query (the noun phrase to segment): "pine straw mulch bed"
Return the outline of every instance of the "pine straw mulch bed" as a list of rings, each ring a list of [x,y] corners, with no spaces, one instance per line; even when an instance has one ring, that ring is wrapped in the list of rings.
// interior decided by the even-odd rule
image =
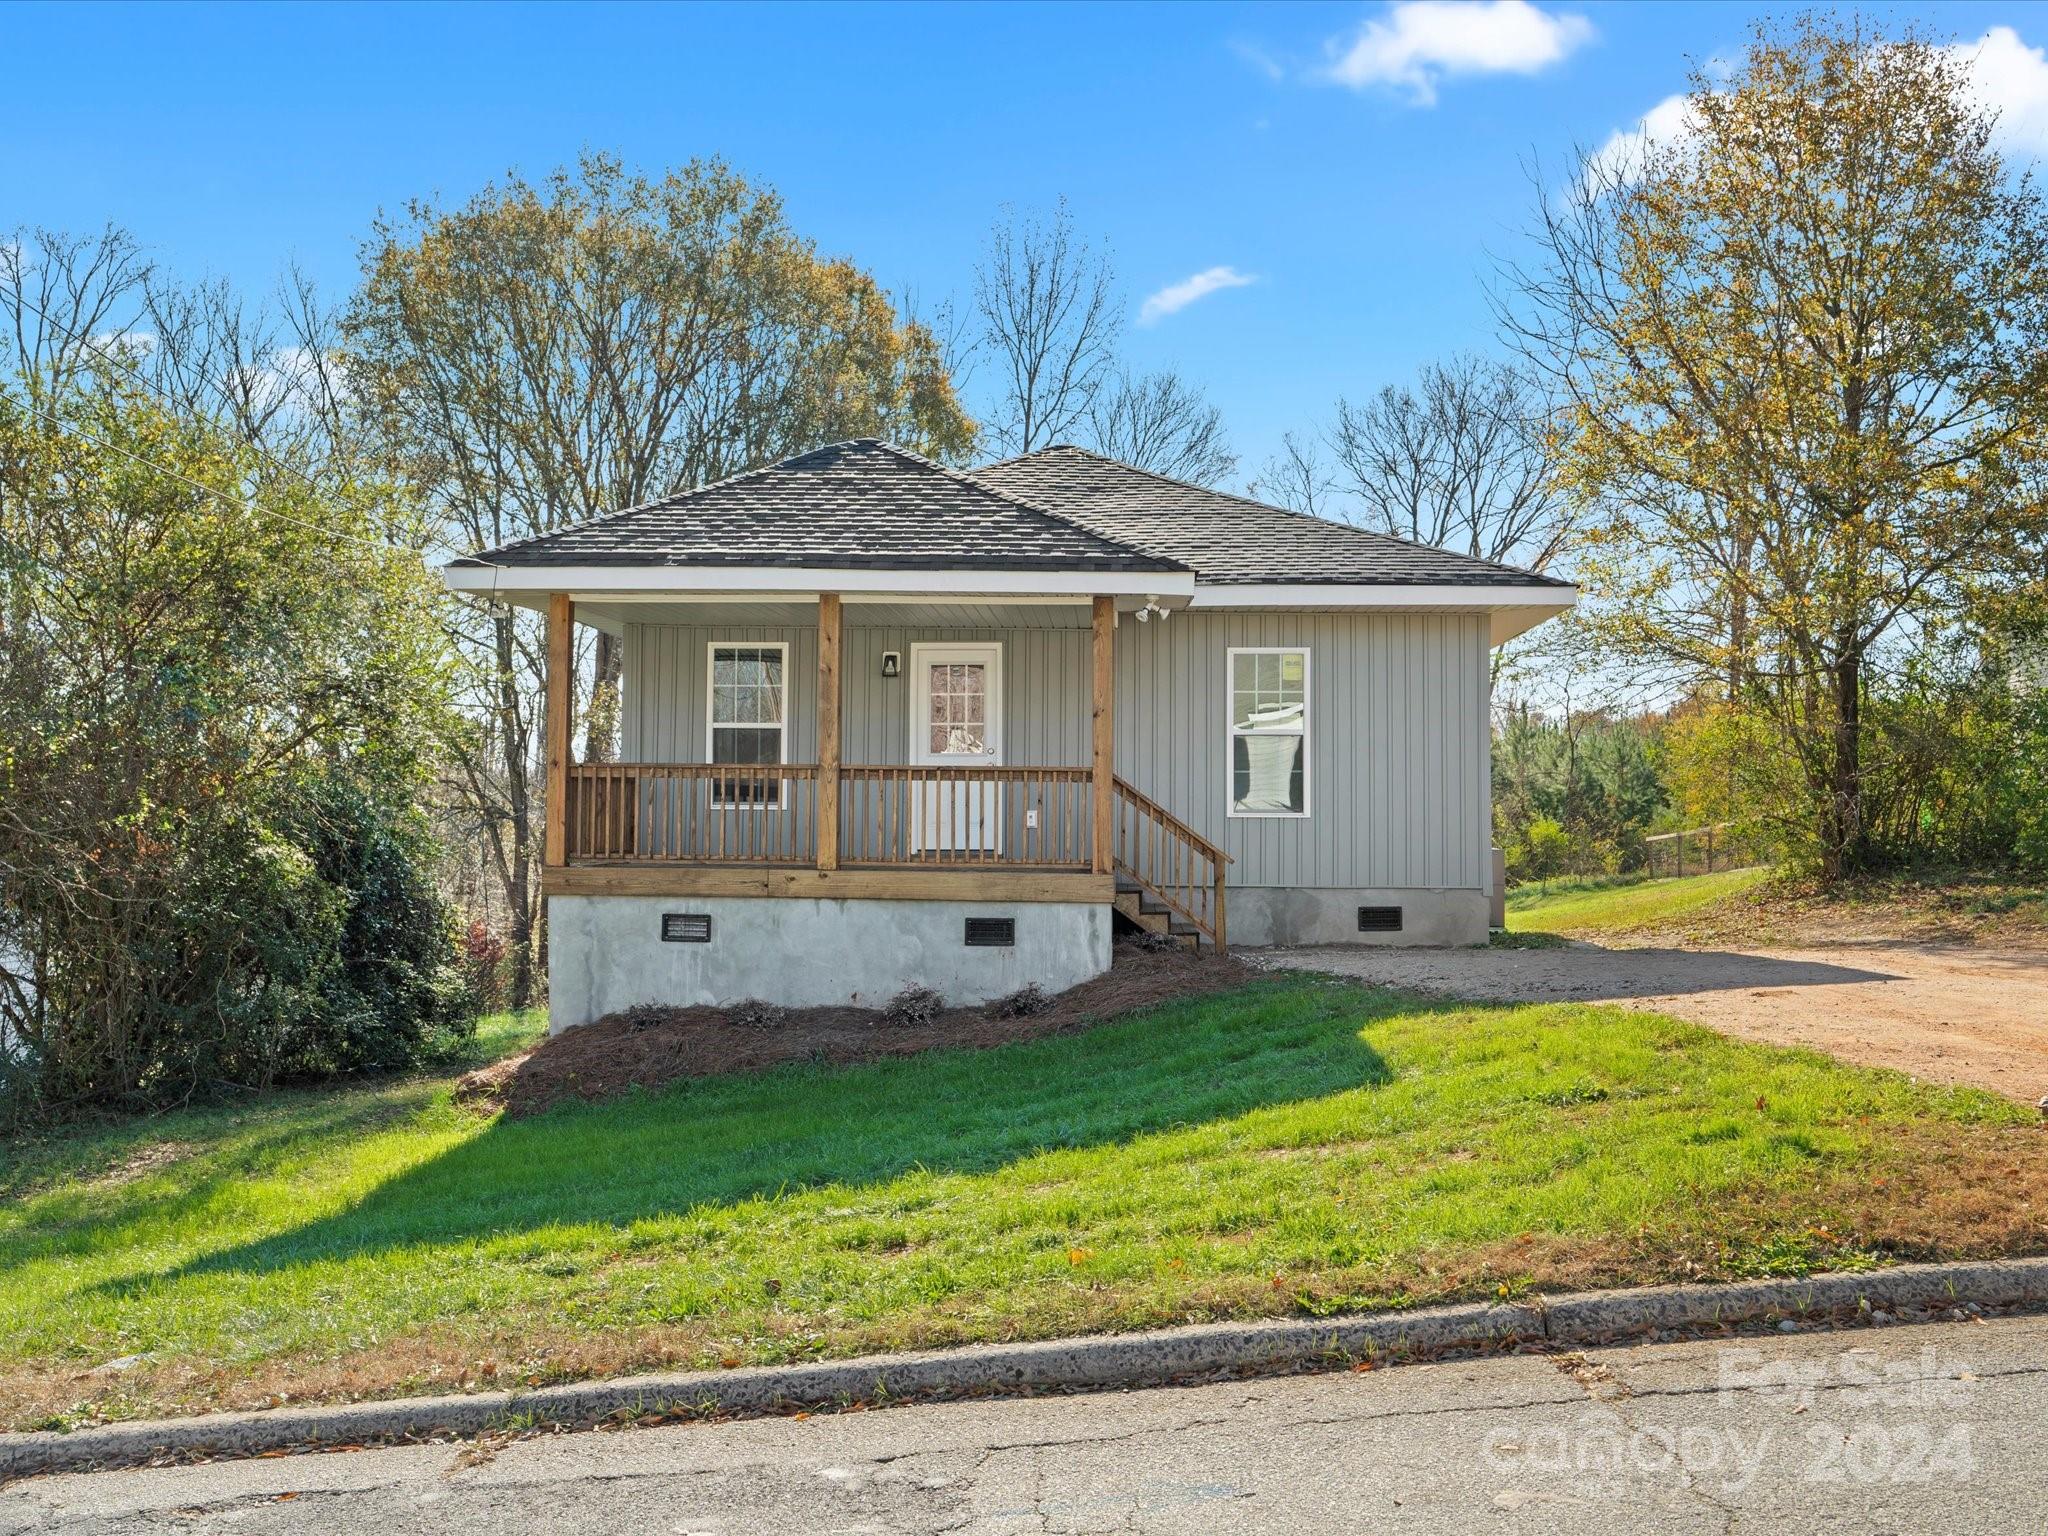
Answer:
[[[1118,944],[1111,971],[1063,992],[1044,996],[1030,1012],[1011,1011],[1004,1003],[942,1009],[926,1023],[894,1022],[882,1011],[851,1006],[779,1010],[771,1024],[736,1023],[725,1006],[635,1007],[549,1037],[530,1052],[491,1064],[459,1080],[456,1101],[522,1118],[568,1100],[599,1101],[635,1087],[651,1089],[685,1078],[752,1072],[799,1060],[846,1064],[949,1048],[983,1048],[1077,1031],[1159,1003],[1222,991],[1246,984],[1256,973],[1230,956]]]

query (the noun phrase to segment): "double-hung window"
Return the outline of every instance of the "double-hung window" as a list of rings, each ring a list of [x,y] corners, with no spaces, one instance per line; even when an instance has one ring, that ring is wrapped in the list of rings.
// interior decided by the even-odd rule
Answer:
[[[1308,692],[1309,652],[1301,648],[1247,648],[1228,651],[1230,784],[1228,813],[1232,816],[1302,816],[1307,814]]]
[[[786,646],[782,644],[712,644],[709,651],[708,728],[709,761],[715,765],[777,765],[787,762]],[[713,780],[714,804],[780,806],[781,778],[737,772]]]

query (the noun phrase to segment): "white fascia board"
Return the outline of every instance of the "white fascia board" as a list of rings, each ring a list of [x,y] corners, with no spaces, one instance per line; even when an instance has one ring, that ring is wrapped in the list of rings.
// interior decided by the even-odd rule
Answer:
[[[1579,595],[1575,586],[1489,586],[1446,584],[1379,585],[1337,584],[1246,584],[1199,586],[1189,606],[1194,609],[1323,609],[1484,612],[1490,616],[1490,644],[1496,646],[1575,606]]]
[[[1190,604],[1191,608],[1439,608],[1478,612],[1504,607],[1545,607],[1560,611],[1576,605],[1577,588],[1545,585],[1518,586],[1449,584],[1272,584],[1207,584],[1197,588]]]
[[[669,600],[691,595],[808,598],[823,592],[899,597],[945,596],[958,599],[985,595],[1055,598],[1103,595],[1190,599],[1195,591],[1192,572],[1068,572],[973,570],[866,570],[782,567],[688,567],[444,566],[441,573],[446,584],[455,591],[512,598],[517,594],[571,592],[588,599]]]

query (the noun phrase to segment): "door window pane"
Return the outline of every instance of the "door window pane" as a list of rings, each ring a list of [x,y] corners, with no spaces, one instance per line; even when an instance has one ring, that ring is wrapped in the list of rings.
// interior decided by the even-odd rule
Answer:
[[[936,754],[983,754],[986,750],[986,667],[979,663],[934,663],[928,665],[927,716],[929,750]]]

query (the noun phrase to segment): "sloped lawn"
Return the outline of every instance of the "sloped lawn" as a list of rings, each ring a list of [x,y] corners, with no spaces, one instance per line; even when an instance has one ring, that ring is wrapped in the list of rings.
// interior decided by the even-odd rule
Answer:
[[[14,1428],[213,1407],[537,1382],[654,1366],[733,1363],[1221,1317],[1383,1307],[1556,1288],[2042,1249],[2048,1142],[2011,1103],[1731,1040],[1665,1018],[1598,1007],[1453,1007],[1295,974],[1141,1014],[1076,1035],[850,1067],[796,1066],[506,1122],[453,1104],[449,1077],[291,1095],[16,1147],[0,1173],[0,1420]]]
[[[1561,881],[1510,892],[1505,923],[1510,933],[1562,932],[1592,937],[1673,922],[1725,903],[1764,884],[1772,873],[1766,868],[1748,868],[1689,876],[1649,879]]]

